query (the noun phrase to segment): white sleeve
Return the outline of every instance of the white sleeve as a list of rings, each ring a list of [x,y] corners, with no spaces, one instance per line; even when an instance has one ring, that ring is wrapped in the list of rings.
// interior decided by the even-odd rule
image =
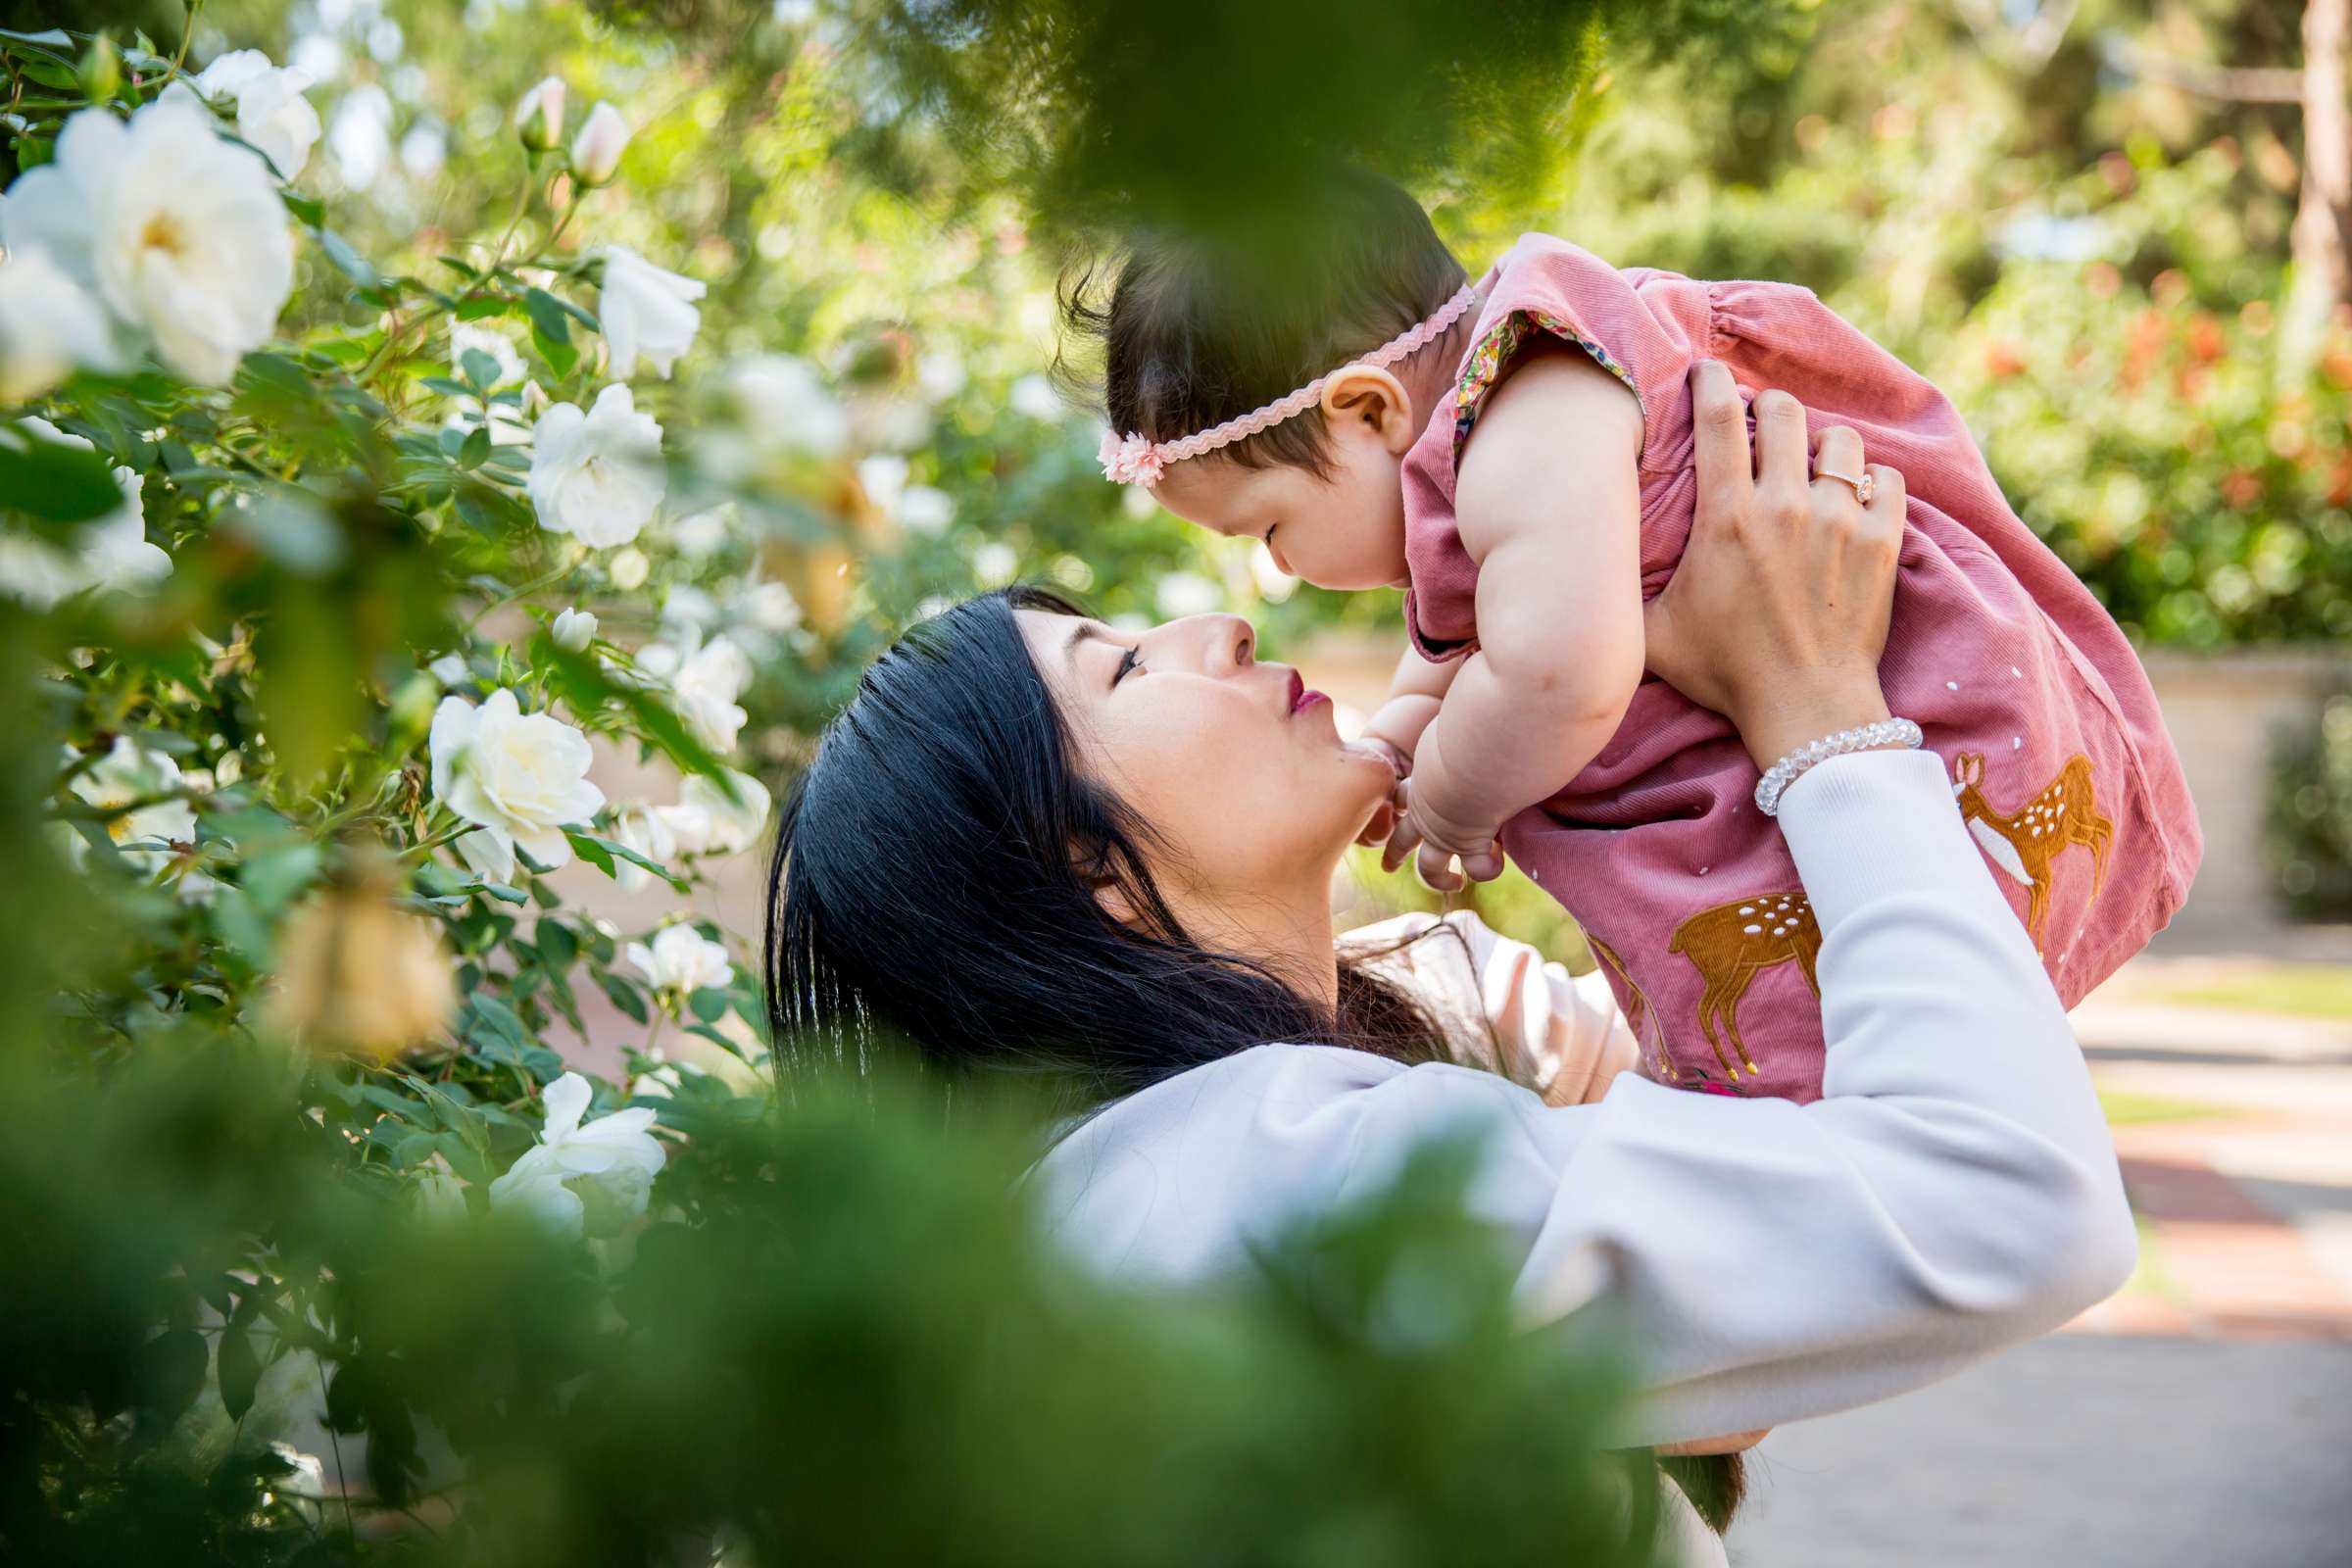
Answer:
[[[2056,994],[1962,824],[1936,758],[1876,752],[1823,763],[1787,794],[1780,818],[1825,935],[1819,964],[1829,1050],[1823,1099],[1811,1104],[1698,1095],[1620,1074],[1598,1104],[1555,1106],[1492,1074],[1440,1064],[1411,1067],[1327,1047],[1269,1046],[1173,1080],[1112,1107],[1056,1150],[1060,1228],[1114,1271],[1176,1280],[1239,1266],[1291,1217],[1368,1194],[1392,1177],[1414,1143],[1443,1129],[1482,1128],[1488,1152],[1471,1202],[1523,1250],[1517,1294],[1531,1322],[1559,1318],[1604,1297],[1638,1336],[1651,1392],[1625,1436],[1632,1443],[1686,1441],[1773,1425],[1876,1400],[1945,1376],[1984,1353],[2051,1330],[2121,1286],[2135,1261],[2135,1236],[2102,1114]]]
[[[1876,753],[1824,763],[1788,793],[1780,819],[1825,935],[1819,967],[1829,1047],[1823,1099],[1812,1104],[1707,1097],[1620,1076],[1599,1105],[1578,1112],[1526,1107],[1505,1122],[1494,1155],[1549,1200],[1530,1240],[1519,1291],[1533,1315],[1587,1298],[1596,1279],[1642,1340],[1653,1389],[1636,1437],[1661,1443],[1748,1430],[1881,1398],[1949,1374],[1979,1355],[2053,1329],[2121,1286],[2135,1262],[2136,1239],[2102,1113],[2057,995],[1963,826],[1936,758]],[[1408,1072],[1363,1097],[1368,1103],[1404,1085]]]

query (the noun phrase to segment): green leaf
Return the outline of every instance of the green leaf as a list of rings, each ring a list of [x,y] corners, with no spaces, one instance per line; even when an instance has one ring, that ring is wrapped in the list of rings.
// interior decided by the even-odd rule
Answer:
[[[612,856],[604,848],[604,841],[587,834],[567,832],[566,838],[583,860],[611,877],[616,874]]]
[[[705,988],[694,991],[689,999],[689,1006],[694,1015],[706,1023],[715,1024],[728,1010],[729,1001],[727,993],[721,989]]]
[[[0,495],[6,507],[47,523],[74,524],[105,514],[122,505],[123,498],[113,477],[111,461],[104,453],[39,437],[17,426],[0,439]],[[73,528],[42,528],[38,531],[54,538],[72,538]]]
[[[74,64],[75,46],[73,38],[65,29],[53,27],[39,32],[28,32],[0,28],[0,38],[27,48],[30,53],[43,55],[68,65]]]
[[[640,1024],[648,1022],[650,1014],[643,997],[636,987],[622,977],[608,972],[599,976],[600,985],[613,1004],[624,1014]]]
[[[499,364],[490,354],[478,348],[467,347],[461,356],[461,365],[467,382],[478,392],[486,394],[500,382]]]
[[[480,886],[480,891],[503,902],[514,905],[526,905],[529,897],[520,889],[505,884],[485,881]]]
[[[384,280],[373,265],[344,238],[330,229],[318,227],[314,230],[321,247],[335,266],[361,287],[370,289],[382,288]]]
[[[555,344],[569,344],[569,314],[563,302],[542,288],[532,286],[525,289],[522,302],[536,333]]]
[[[581,851],[583,857],[612,874],[612,859],[624,859],[661,877],[678,891],[685,891],[688,883],[680,876],[616,840],[566,832],[568,837],[577,848],[583,840],[601,854],[593,859],[585,849]]]
[[[457,458],[457,466],[464,470],[476,469],[490,456],[492,442],[489,429],[486,424],[469,431],[461,445]],[[479,352],[468,350],[469,355]]]
[[[558,379],[567,378],[577,366],[580,357],[578,349],[565,340],[551,339],[534,324],[532,335],[533,345]]]
[[[644,738],[683,768],[722,780],[727,770],[718,759],[689,733],[675,711],[654,692],[612,681],[592,654],[568,652],[543,640],[535,646],[535,659],[551,672],[562,699],[577,713],[593,712],[610,701],[625,707]],[[670,880],[667,870],[642,862]]]
[[[317,199],[300,195],[290,189],[281,189],[280,194],[283,204],[292,215],[307,225],[318,227],[323,223],[323,204]]]
[[[221,1333],[217,1349],[217,1378],[223,1408],[232,1421],[241,1420],[254,1403],[262,1367],[251,1335],[252,1322],[258,1316],[265,1287],[258,1283],[250,1289]]]
[[[534,933],[535,941],[544,963],[551,969],[560,970],[567,968],[577,956],[577,944],[569,929],[558,920],[543,917],[537,923]]]
[[[256,853],[245,861],[238,883],[260,910],[272,911],[282,907],[313,882],[319,871],[321,856],[319,845],[307,841],[295,841]]]

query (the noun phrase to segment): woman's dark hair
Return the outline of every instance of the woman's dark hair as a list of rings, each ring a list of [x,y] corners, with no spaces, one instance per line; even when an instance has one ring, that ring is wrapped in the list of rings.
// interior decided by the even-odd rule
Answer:
[[[1204,949],[1187,934],[1159,892],[1145,858],[1152,827],[1076,768],[1067,731],[1014,619],[1017,610],[1078,614],[1069,602],[1041,588],[1015,587],[980,596],[917,625],[870,667],[786,801],[769,876],[765,966],[778,1063],[863,1055],[877,1032],[905,1038],[927,1066],[958,1079],[990,1074],[1035,1077],[1068,1110],[1088,1110],[1201,1064],[1269,1042],[1332,1044],[1406,1061],[1450,1059],[1445,1031],[1420,1005],[1356,960],[1342,963],[1337,1007],[1318,1006],[1252,959]],[[1727,1524],[1741,1491],[1742,1465],[1736,1456],[1661,1461],[1716,1530]],[[1132,926],[1112,918],[1097,895],[1107,887],[1142,917]]]
[[[771,1016],[781,1051],[845,1050],[844,1034],[879,1027],[910,1041],[926,1064],[958,1075],[993,1072],[1045,1078],[1072,1105],[1098,1105],[1198,1065],[1271,1041],[1341,1044],[1410,1061],[1446,1056],[1443,1033],[1410,999],[1358,967],[1344,965],[1337,1008],[1318,1006],[1250,958],[1204,949],[1185,931],[1156,885],[1144,856],[1152,828],[1076,768],[1067,731],[1013,617],[1018,609],[1077,614],[1070,603],[1043,589],[1016,587],[980,596],[917,625],[868,669],[785,803],[770,879],[766,956]],[[1141,918],[1132,926],[1111,917],[1097,894],[1109,888]]]
[[[1393,338],[1431,316],[1460,289],[1467,276],[1413,197],[1388,180],[1346,170],[1319,183],[1319,196],[1278,216],[1210,231],[1148,231],[1130,243],[1105,305],[1095,298],[1098,268],[1086,264],[1065,272],[1059,299],[1068,338],[1101,341],[1102,409],[1112,428],[1160,440],[1180,438],[1254,410]],[[1328,470],[1324,421],[1295,417],[1222,450],[1244,466],[1296,466],[1322,475]],[[1065,342],[1064,382],[1080,380],[1068,368]]]

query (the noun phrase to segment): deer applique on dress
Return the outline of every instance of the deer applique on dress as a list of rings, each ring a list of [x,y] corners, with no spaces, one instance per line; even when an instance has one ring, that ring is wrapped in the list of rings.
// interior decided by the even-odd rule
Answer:
[[[2103,883],[2114,827],[2096,808],[2089,759],[2079,754],[2066,761],[2057,778],[2021,809],[2008,815],[1994,810],[1982,793],[1984,760],[1981,753],[1960,753],[1954,758],[1954,794],[1974,838],[1997,866],[2031,889],[2026,924],[2038,956],[2044,949],[2044,933],[2052,886],[2052,863],[2062,852],[2079,844],[2093,852],[2093,897]]]
[[[1639,1047],[1651,1054],[1653,1073],[1657,1080],[1671,1085],[1684,1080],[1667,1047],[1662,1019],[1618,954],[1599,938],[1587,930],[1584,938],[1598,963],[1615,976],[1631,999],[1623,1008],[1624,1018]],[[1653,1031],[1655,1038],[1644,1038]]]
[[[1742,1073],[1761,1075],[1741,1039],[1737,1018],[1738,1004],[1758,972],[1793,960],[1817,1000],[1821,994],[1816,969],[1821,941],[1820,927],[1801,889],[1750,896],[1700,911],[1680,923],[1669,944],[1669,951],[1683,954],[1699,972],[1705,985],[1698,1008],[1700,1029],[1735,1085]]]

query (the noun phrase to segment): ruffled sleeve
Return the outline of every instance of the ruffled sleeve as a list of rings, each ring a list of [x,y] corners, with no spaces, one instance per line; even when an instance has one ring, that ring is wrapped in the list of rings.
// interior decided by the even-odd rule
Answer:
[[[1404,461],[1408,632],[1422,657],[1441,662],[1461,656],[1476,646],[1475,607],[1476,564],[1462,544],[1453,507],[1459,459],[1494,388],[1534,342],[1552,342],[1585,354],[1633,391],[1642,414],[1642,464],[1645,471],[1670,460],[1677,417],[1688,425],[1688,369],[1708,352],[1712,336],[1709,285],[1651,270],[1621,270],[1580,247],[1548,235],[1522,236],[1485,280],[1486,298],[1456,383]],[[1573,508],[1574,497],[1561,497],[1564,512]]]

